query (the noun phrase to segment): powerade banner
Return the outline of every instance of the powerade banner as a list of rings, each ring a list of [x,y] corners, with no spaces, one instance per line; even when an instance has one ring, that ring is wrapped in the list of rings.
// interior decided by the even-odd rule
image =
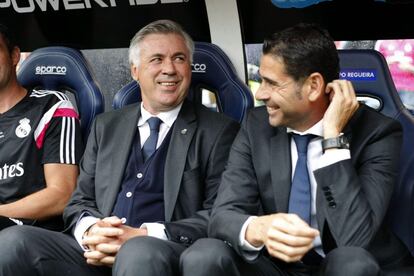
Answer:
[[[104,8],[111,7],[117,7],[117,2],[117,0],[29,0],[25,1],[15,0],[2,0],[0,3],[0,8],[13,8],[16,12],[21,13],[28,13],[33,12],[37,9],[46,12],[48,9],[56,11],[61,10],[90,9],[93,3],[100,7]],[[156,4],[159,0],[129,0],[128,4],[131,6],[140,5],[147,5]],[[182,0],[160,0],[160,2],[165,4],[170,3],[178,3],[189,2]],[[122,1],[118,0],[118,3]]]
[[[9,26],[15,32],[19,44],[24,51],[29,51],[41,47],[55,45],[61,45],[83,49],[127,47],[132,36],[142,27],[152,21],[159,19],[171,19],[179,22],[190,35],[197,41],[211,41],[205,3],[201,0],[0,0],[0,22]]]

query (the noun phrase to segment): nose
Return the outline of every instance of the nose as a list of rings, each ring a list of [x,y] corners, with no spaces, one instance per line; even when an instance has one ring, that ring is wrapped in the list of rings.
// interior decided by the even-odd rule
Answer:
[[[269,99],[269,94],[270,96],[268,89],[266,89],[263,83],[261,83],[257,91],[256,90],[255,96],[256,100],[261,101],[265,101]]]
[[[165,59],[163,63],[163,65],[162,70],[163,74],[169,75],[173,75],[177,72],[176,71],[175,65],[173,61],[169,59]]]

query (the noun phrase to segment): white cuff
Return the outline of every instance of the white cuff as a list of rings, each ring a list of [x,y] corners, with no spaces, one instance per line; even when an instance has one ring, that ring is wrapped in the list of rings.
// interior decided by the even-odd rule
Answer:
[[[168,239],[165,233],[165,228],[164,224],[158,223],[143,223],[140,227],[140,228],[147,229],[147,232],[148,236],[155,237],[164,240],[168,240]]]
[[[329,150],[324,153],[319,160],[318,164],[317,169],[323,168],[333,164],[344,160],[351,159],[350,149],[337,149],[335,150]]]
[[[88,248],[83,245],[82,242],[84,233],[93,225],[99,220],[98,218],[91,216],[84,216],[86,217],[82,217],[77,221],[73,234],[76,240],[81,247],[84,251],[88,251]]]
[[[256,247],[250,244],[245,238],[247,228],[250,223],[253,219],[257,217],[258,216],[250,216],[245,222],[242,227],[239,236],[239,244],[243,250],[242,254],[244,258],[251,261],[255,259],[259,256],[259,252],[263,249],[264,245],[260,246],[261,247]]]

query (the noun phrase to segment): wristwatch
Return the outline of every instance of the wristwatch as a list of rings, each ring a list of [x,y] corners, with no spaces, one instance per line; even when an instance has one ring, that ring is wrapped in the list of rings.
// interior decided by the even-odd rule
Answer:
[[[349,149],[349,143],[346,137],[342,132],[339,136],[331,138],[323,139],[322,142],[322,147],[324,151],[328,149],[334,148],[343,149]]]

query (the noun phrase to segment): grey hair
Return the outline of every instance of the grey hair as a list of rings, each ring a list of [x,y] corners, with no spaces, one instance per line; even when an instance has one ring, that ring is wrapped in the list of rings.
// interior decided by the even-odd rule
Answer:
[[[186,45],[189,51],[190,57],[189,56],[190,63],[193,61],[194,43],[192,39],[184,30],[179,24],[173,21],[169,20],[157,20],[147,25],[138,31],[132,39],[130,43],[129,50],[129,63],[132,65],[139,66],[140,56],[140,44],[145,38],[147,36],[151,34],[177,34],[183,37]]]

